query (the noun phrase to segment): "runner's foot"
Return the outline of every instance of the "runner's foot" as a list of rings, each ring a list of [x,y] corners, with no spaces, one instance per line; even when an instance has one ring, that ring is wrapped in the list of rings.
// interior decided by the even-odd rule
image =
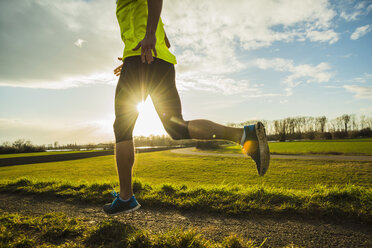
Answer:
[[[244,153],[251,156],[254,161],[255,161],[257,169],[259,175],[262,176],[267,172],[269,166],[270,156],[269,149],[267,141],[266,134],[264,126],[261,122],[258,122],[254,125],[244,126],[244,132],[241,141],[241,145]]]
[[[114,191],[112,193],[115,198],[111,204],[105,204],[103,207],[104,212],[109,215],[116,215],[122,213],[128,213],[136,210],[140,208],[142,206],[136,201],[134,194],[129,200],[125,201],[119,198],[119,194]]]

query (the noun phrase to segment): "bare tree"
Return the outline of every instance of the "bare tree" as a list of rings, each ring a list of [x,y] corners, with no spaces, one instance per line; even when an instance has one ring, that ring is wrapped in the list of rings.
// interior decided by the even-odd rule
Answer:
[[[356,116],[355,114],[351,114],[350,116],[351,126],[353,131],[355,131],[359,128],[358,127]]]
[[[325,126],[327,122],[327,120],[326,116],[320,116],[322,117],[317,117],[316,120],[319,126],[319,129],[321,133],[324,133],[325,129]]]
[[[361,115],[360,118],[360,124],[362,130],[365,126],[366,124],[366,116],[365,115]]]
[[[344,130],[346,134],[348,131],[348,123],[350,122],[351,116],[347,114],[345,114],[341,116],[341,121],[342,119],[344,126]]]

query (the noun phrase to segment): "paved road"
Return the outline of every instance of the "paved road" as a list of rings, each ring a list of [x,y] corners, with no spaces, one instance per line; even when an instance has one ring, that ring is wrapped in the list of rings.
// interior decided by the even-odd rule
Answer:
[[[287,155],[271,154],[271,158],[292,159],[316,160],[334,160],[355,161],[372,161],[372,156],[360,156],[338,155]],[[207,156],[216,156],[239,157],[243,157],[246,155],[240,154],[219,153],[203,152],[192,151],[196,148],[181,148],[183,149],[180,149],[170,150],[175,153],[192,155]]]

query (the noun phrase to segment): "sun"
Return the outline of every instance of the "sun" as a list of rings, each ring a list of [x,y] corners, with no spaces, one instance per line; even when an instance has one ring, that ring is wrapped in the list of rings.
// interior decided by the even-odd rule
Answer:
[[[137,106],[137,111],[140,113],[144,112],[145,104],[145,102],[141,101],[143,102],[138,103]]]
[[[150,97],[148,97],[145,102],[142,102],[138,103],[136,107],[139,114],[133,133],[134,136],[148,136],[152,134],[155,135],[159,135],[166,134],[166,132],[157,114]]]

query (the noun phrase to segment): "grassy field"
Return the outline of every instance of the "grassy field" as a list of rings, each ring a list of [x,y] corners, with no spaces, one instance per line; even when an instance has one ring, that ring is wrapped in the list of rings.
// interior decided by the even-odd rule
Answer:
[[[162,184],[166,183],[177,184],[185,184],[189,186],[212,185],[228,185],[233,186],[240,185],[244,187],[251,185],[263,185],[272,187],[294,189],[307,189],[317,184],[321,184],[326,186],[343,185],[348,183],[360,186],[371,186],[372,162],[331,161],[313,160],[295,160],[273,159],[268,173],[263,177],[258,177],[253,160],[246,158],[182,155],[167,151],[137,154],[134,169],[134,177],[149,184]],[[65,181],[71,183],[112,183],[117,182],[116,168],[114,162],[114,156],[110,155],[85,159],[28,165],[23,165],[0,167],[0,182],[25,177],[32,179],[43,180]]]
[[[372,141],[371,137],[366,139],[354,139],[332,140],[325,140],[303,141],[281,142],[269,142],[270,152],[273,154],[324,154],[347,155],[372,155]],[[234,146],[225,146],[219,149],[215,150],[205,150],[205,152],[228,153],[242,153],[241,149],[239,145]]]
[[[372,214],[372,191],[371,186],[372,162],[351,162],[308,160],[295,160],[273,159],[270,170],[265,177],[259,177],[252,161],[246,158],[214,157],[197,156],[176,154],[169,151],[136,154],[134,171],[136,193],[140,202],[148,206],[161,207],[168,207],[187,210],[200,210],[228,214],[262,213],[266,212],[279,213],[290,213],[318,215],[349,216],[371,221]],[[61,196],[79,202],[84,201],[104,203],[111,201],[110,191],[118,186],[116,171],[114,164],[114,156],[104,156],[85,159],[60,162],[0,167],[0,192],[16,192],[49,196]]]

